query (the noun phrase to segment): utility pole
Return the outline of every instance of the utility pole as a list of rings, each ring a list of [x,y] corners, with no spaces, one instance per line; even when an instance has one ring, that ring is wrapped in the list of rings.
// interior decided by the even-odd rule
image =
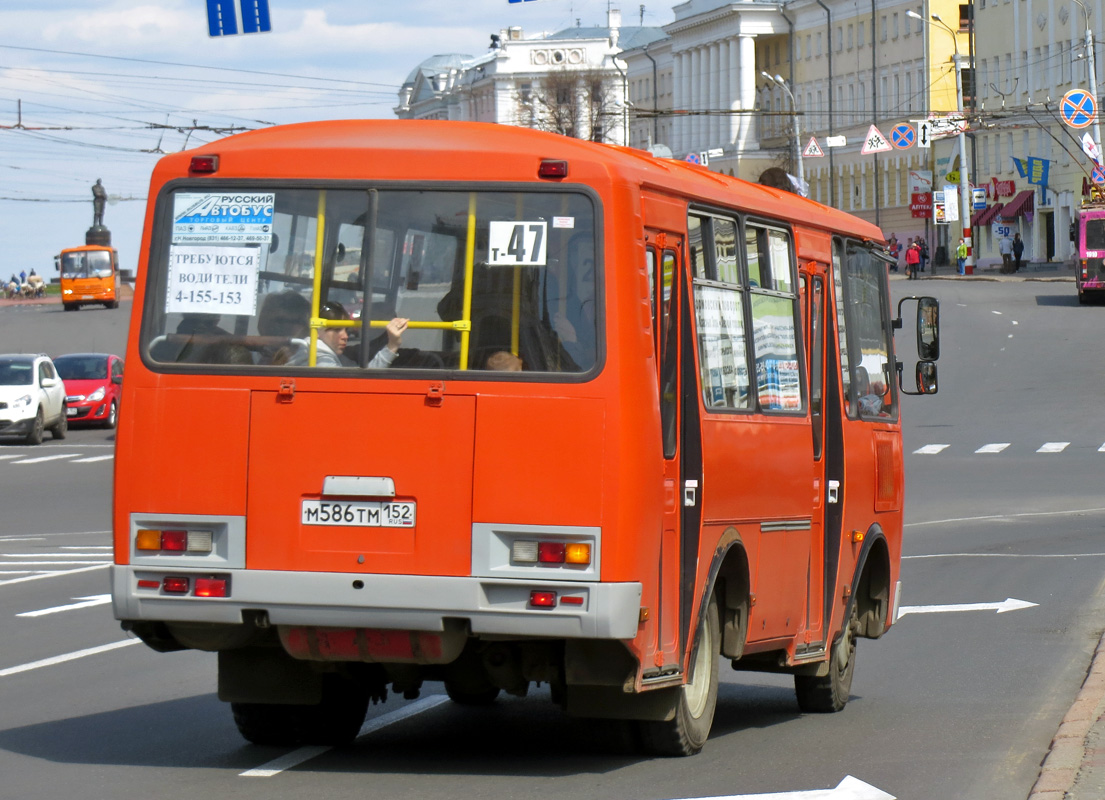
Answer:
[[[763,77],[783,89],[790,101],[792,108],[794,124],[794,138],[795,160],[800,193],[805,197],[807,193],[804,172],[802,150],[800,140],[799,119],[795,96],[784,78],[778,74],[773,76],[765,71],[760,71]]]

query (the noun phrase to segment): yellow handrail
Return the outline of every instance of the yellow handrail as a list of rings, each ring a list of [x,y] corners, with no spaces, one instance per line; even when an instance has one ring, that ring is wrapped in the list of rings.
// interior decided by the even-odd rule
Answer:
[[[319,319],[319,313],[323,265],[323,251],[325,240],[325,220],[326,190],[320,190],[319,195],[313,277],[313,289],[311,303],[310,338],[308,360],[308,365],[312,367],[316,366],[318,334],[319,328],[325,326],[326,321]]]
[[[467,371],[470,332],[475,243],[477,195],[474,191],[469,196],[469,201],[466,248],[465,253],[465,271],[461,321],[466,325],[461,329],[460,358],[459,369]]]

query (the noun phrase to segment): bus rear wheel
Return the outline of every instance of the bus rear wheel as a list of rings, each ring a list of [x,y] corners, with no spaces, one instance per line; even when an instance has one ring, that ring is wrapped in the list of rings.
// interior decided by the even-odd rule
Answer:
[[[711,598],[700,627],[694,655],[692,679],[680,689],[674,718],[664,721],[642,721],[638,723],[642,749],[648,753],[661,756],[690,756],[700,751],[708,739],[715,713],[718,689],[720,633],[716,598]]]
[[[290,746],[302,744],[335,746],[345,744],[355,739],[365,719],[369,698],[365,684],[334,675],[324,677],[321,702],[313,705],[302,705],[255,703],[231,703],[234,719],[240,734],[250,742],[261,745]]]
[[[799,707],[804,713],[831,713],[841,711],[849,700],[854,673],[859,619],[857,605],[853,603],[845,628],[831,651],[828,674],[824,676],[795,675],[795,689]]]

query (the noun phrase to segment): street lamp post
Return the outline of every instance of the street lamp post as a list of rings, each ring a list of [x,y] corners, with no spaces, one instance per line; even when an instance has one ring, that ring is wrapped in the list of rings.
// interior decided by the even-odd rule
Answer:
[[[1084,14],[1086,22],[1085,40],[1088,78],[1088,86],[1096,104],[1098,101],[1096,75],[1094,40],[1089,20],[1089,12],[1082,0],[1074,0],[1081,8]],[[1098,147],[1102,146],[1099,122],[1100,114],[1094,116],[1093,129],[1093,136]]]
[[[973,274],[974,261],[971,219],[971,200],[965,131],[961,124],[958,136],[960,155],[959,183],[960,187],[960,215],[962,222],[963,239],[967,247],[967,256],[965,262],[965,274]],[[954,65],[956,81],[956,94],[957,110],[961,118],[964,116],[964,103],[960,54],[958,48],[958,43],[955,31],[943,21],[938,14],[932,13],[930,17],[932,21],[937,23],[952,36],[954,52]],[[912,10],[907,10],[906,15],[929,24],[921,15]]]
[[[781,87],[789,98],[792,107],[794,122],[794,141],[797,175],[800,193],[805,193],[805,182],[799,126],[798,111],[794,95],[784,78],[780,75],[772,75],[762,70],[761,75],[769,81]]]

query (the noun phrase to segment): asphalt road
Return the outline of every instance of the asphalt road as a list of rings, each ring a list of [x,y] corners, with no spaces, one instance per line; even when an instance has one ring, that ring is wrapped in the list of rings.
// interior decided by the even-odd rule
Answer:
[[[1105,425],[1093,413],[1105,379],[1096,345],[1105,308],[1078,307],[1071,283],[897,282],[894,290],[933,293],[942,302],[941,394],[903,400],[907,493],[903,604],[922,608],[903,617],[882,641],[860,643],[852,700],[842,714],[800,715],[789,679],[724,671],[713,736],[701,755],[688,759],[648,760],[628,753],[616,727],[565,719],[552,707],[543,688],[478,711],[441,702],[441,687],[431,683],[413,704],[396,697],[371,709],[366,733],[353,747],[319,752],[255,747],[239,739],[227,709],[215,697],[215,657],[200,653],[157,654],[136,643],[53,664],[49,659],[127,641],[100,598],[107,593],[111,460],[79,462],[89,454],[109,452],[110,431],[74,431],[67,440],[30,448],[0,444],[0,571],[0,658],[0,800],[45,797],[273,798],[377,796],[431,800],[461,796],[552,800],[594,795],[650,800],[826,789],[851,775],[898,798],[1004,799],[1026,797],[1056,729],[1080,684],[1102,629],[1105,511],[1101,490]],[[2,347],[55,353],[103,349],[122,352],[127,304],[115,311],[0,310]],[[997,604],[1009,597],[1037,604],[999,614],[993,607],[935,613],[931,606]],[[33,454],[79,454],[38,463],[20,463]]]

